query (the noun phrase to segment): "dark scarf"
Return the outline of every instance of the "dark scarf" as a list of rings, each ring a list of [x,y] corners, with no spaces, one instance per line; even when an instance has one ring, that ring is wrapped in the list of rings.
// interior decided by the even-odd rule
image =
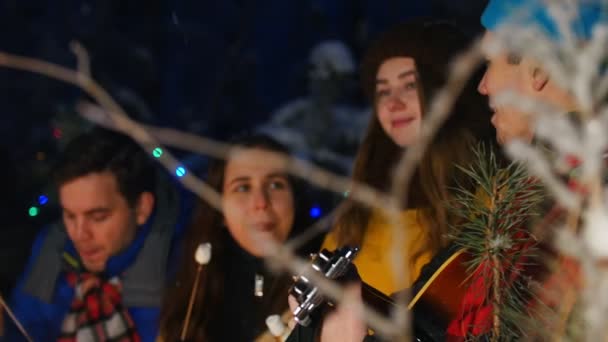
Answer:
[[[252,341],[266,330],[265,320],[268,315],[275,314],[282,314],[287,308],[287,300],[288,288],[291,283],[289,276],[276,276],[265,267],[263,260],[250,255],[241,248],[232,238],[227,237],[227,258],[225,262],[225,276],[223,302],[222,308],[218,309],[218,317],[221,321],[216,321],[211,340],[216,341]],[[254,296],[255,280],[256,275],[263,277],[263,296],[259,297]]]

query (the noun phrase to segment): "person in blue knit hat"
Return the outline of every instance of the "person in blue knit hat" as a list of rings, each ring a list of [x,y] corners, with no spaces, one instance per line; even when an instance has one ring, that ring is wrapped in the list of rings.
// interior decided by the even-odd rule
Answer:
[[[577,126],[580,121],[581,106],[571,87],[562,82],[557,82],[555,70],[550,70],[547,57],[562,57],[577,58],[572,51],[583,51],[599,32],[598,28],[607,24],[606,11],[599,0],[580,0],[567,3],[558,1],[552,2],[536,0],[490,0],[481,17],[481,23],[486,29],[482,41],[489,46],[498,39],[507,43],[498,51],[488,51],[486,56],[487,68],[477,90],[488,97],[490,107],[493,113],[491,120],[496,129],[498,144],[507,145],[517,140],[537,145],[536,124],[537,113],[525,111],[511,103],[498,103],[497,97],[509,91],[525,98],[551,107],[557,116],[561,114]],[[536,297],[527,306],[543,307],[547,314],[553,310],[560,313],[558,320],[552,322],[546,314],[540,325],[545,330],[533,332],[540,335],[546,332],[561,334],[560,330],[552,331],[555,326],[565,327],[575,305],[563,304],[564,294],[579,290],[581,269],[577,261],[556,252],[555,259],[549,260],[546,252],[542,260],[535,260],[530,264],[551,265],[538,280]],[[474,324],[489,326],[491,312],[484,303],[467,302],[462,305],[468,308],[462,316],[449,327],[454,331],[465,331]],[[550,151],[546,157],[564,159],[565,167],[560,176],[573,192],[580,192],[582,188],[575,176],[580,163],[577,156],[570,155],[562,156]],[[566,216],[563,208],[548,198],[544,206],[549,208],[537,231],[546,236],[551,236],[550,225],[557,225]],[[557,55],[534,55],[531,50],[542,44],[553,47],[551,52]],[[541,33],[543,40],[532,43],[522,44],[530,32]],[[514,42],[526,46],[523,50],[514,48]],[[596,72],[603,73],[603,66],[598,64]],[[528,268],[535,266],[521,266]]]
[[[530,143],[534,135],[534,123],[530,114],[508,105],[500,105],[495,102],[496,96],[507,91],[512,91],[520,95],[561,109],[565,113],[578,111],[579,107],[573,94],[559,85],[551,76],[543,61],[519,52],[508,51],[504,50],[487,56],[487,70],[479,85],[478,89],[481,94],[488,96],[493,115],[492,122],[497,131],[497,139],[500,144],[506,144],[515,139],[521,139]],[[486,30],[482,40],[488,44],[502,35],[508,41],[518,40],[520,32],[534,30],[543,34],[547,41],[557,45],[566,43],[567,36],[558,27],[558,23],[545,1],[537,0],[490,0],[481,17],[481,22]],[[572,8],[576,14],[573,19],[566,28],[579,45],[583,45],[592,35],[594,26],[599,23],[606,24],[606,18],[599,1],[581,0]]]

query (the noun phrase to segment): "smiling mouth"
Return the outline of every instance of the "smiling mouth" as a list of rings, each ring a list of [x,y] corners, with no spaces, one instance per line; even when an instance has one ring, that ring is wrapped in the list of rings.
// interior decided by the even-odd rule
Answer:
[[[397,128],[409,125],[411,123],[416,119],[412,117],[408,118],[403,118],[390,121],[393,128]]]
[[[274,231],[275,225],[275,224],[271,222],[268,222],[264,223],[256,223],[252,225],[256,230],[264,232],[270,232]]]

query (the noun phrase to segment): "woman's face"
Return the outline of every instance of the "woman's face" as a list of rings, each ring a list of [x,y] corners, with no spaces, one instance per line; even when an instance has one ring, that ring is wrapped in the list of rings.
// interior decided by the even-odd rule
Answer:
[[[383,62],[379,68],[376,77],[375,97],[376,111],[380,124],[389,137],[398,145],[402,147],[406,147],[412,145],[418,138],[421,128],[422,112],[418,90],[418,84],[416,68],[414,60],[408,57],[393,57]]]
[[[265,242],[271,240],[278,243],[285,242],[293,226],[295,213],[293,191],[285,170],[285,163],[265,150],[258,148],[248,148],[239,151],[232,155],[226,166],[224,176],[222,203],[225,223],[232,236],[243,249],[255,256],[261,256],[265,254],[263,246]]]

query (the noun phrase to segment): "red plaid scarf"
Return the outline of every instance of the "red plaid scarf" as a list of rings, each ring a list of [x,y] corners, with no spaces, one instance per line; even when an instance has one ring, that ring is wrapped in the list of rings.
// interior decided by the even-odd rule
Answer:
[[[134,324],[126,307],[122,305],[121,285],[118,277],[114,277],[108,280],[91,273],[78,273],[70,271],[66,275],[68,283],[75,288],[75,296],[68,313],[63,322],[58,342],[112,341],[119,342],[137,342],[141,341]]]

